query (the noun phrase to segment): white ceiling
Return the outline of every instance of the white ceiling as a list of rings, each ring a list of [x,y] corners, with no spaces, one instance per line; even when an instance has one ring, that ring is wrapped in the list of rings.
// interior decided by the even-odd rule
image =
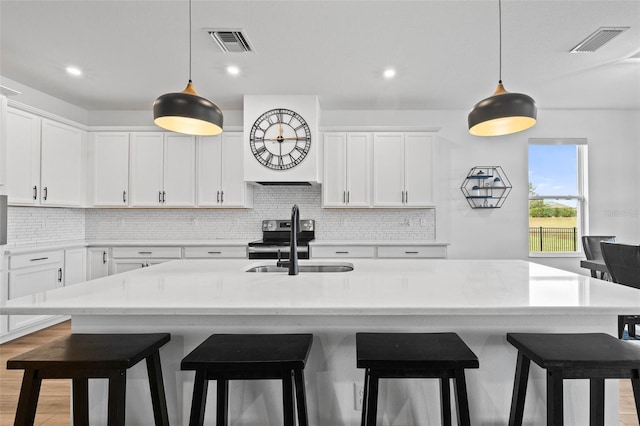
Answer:
[[[357,1],[267,0],[245,1],[193,0],[192,42],[193,54],[192,76],[196,90],[225,109],[242,109],[243,94],[318,94],[322,109],[469,109],[478,101],[493,94],[498,78],[499,60],[498,1],[471,0]],[[0,75],[90,110],[146,110],[163,93],[181,91],[188,80],[188,0],[100,1],[86,0],[10,1],[0,0]],[[503,78],[506,90],[532,95],[541,109],[640,109],[640,60],[625,59],[640,52],[640,1],[502,0]],[[204,30],[209,28],[241,28],[254,48],[255,53],[223,53]],[[570,54],[568,50],[601,26],[631,27],[595,53]],[[84,77],[74,79],[63,71],[70,63],[84,69]],[[386,66],[397,68],[397,78],[386,81],[381,75]],[[231,63],[240,67],[241,75],[228,76],[224,68]]]

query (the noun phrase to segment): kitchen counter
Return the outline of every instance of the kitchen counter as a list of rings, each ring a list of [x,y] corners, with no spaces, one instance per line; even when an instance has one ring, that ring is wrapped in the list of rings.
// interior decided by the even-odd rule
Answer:
[[[193,376],[179,369],[180,359],[212,333],[252,332],[312,332],[316,337],[305,373],[311,426],[359,425],[360,412],[354,409],[354,384],[361,385],[364,372],[355,368],[355,333],[359,331],[455,331],[464,339],[479,357],[480,369],[467,372],[472,424],[507,424],[516,352],[506,341],[505,332],[617,332],[617,314],[635,314],[640,310],[640,290],[532,263],[515,260],[424,260],[338,259],[300,263],[353,263],[355,271],[342,273],[308,273],[290,277],[284,273],[246,273],[246,268],[266,262],[247,260],[179,260],[10,301],[0,306],[1,314],[72,314],[72,329],[77,332],[122,332],[171,331],[173,339],[161,353],[172,424],[187,424]],[[381,386],[380,405],[394,424],[439,424],[438,381],[420,381],[391,381]],[[249,424],[274,425],[282,423],[278,383],[249,382],[232,386],[230,415]],[[146,405],[150,406],[144,367],[135,366],[128,380],[130,401],[127,424],[145,424]],[[587,425],[588,384],[575,381],[564,386],[573,396],[566,399],[566,425]],[[544,373],[533,367],[524,416],[535,424],[544,424]],[[617,424],[617,382],[607,381],[606,424]],[[215,401],[211,395],[207,418],[213,418]],[[100,417],[101,410],[95,409],[91,414]]]

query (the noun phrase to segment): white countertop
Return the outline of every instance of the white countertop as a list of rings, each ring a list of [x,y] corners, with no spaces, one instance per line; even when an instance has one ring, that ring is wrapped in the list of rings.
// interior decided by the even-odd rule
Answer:
[[[355,271],[343,273],[302,273],[297,276],[289,276],[284,273],[248,273],[243,271],[249,267],[274,261],[230,260],[179,260],[4,302],[0,306],[0,314],[145,315],[458,315],[593,315],[632,314],[640,312],[640,290],[520,260],[479,260],[409,259],[405,260],[371,259],[304,261],[299,263],[353,263]]]

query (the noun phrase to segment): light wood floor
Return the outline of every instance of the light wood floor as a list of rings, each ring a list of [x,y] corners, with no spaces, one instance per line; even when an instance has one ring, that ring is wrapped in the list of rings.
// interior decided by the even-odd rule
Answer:
[[[6,361],[16,355],[63,336],[70,332],[70,322],[68,321],[4,344],[0,346],[0,426],[9,426],[13,425],[15,413],[22,377],[22,370],[6,370]],[[70,380],[44,380],[42,386],[36,417],[35,425],[54,426],[70,426]],[[620,380],[620,421],[619,426],[640,426],[636,415],[632,390],[629,380]]]

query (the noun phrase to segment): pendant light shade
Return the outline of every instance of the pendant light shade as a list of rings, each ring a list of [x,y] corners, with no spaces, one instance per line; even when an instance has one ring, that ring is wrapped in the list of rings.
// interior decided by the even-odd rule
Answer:
[[[493,95],[478,102],[468,116],[468,127],[471,134],[477,136],[499,136],[518,132],[532,127],[537,122],[537,108],[534,99],[525,94],[507,92],[504,88],[501,77],[502,57],[501,0],[499,0],[500,63],[499,68],[500,77],[497,88]]]
[[[201,136],[221,134],[223,130],[223,113],[218,106],[206,98],[199,96],[193,87],[191,76],[191,0],[189,0],[189,81],[183,92],[169,93],[159,96],[155,101],[153,105],[154,123],[160,127],[175,132]]]
[[[223,130],[223,114],[219,107],[209,100],[198,95],[194,89],[190,79],[187,87],[181,92],[164,94],[157,98],[153,104],[154,122],[158,126],[171,131],[193,135],[215,135],[220,134]]]
[[[530,128],[536,123],[537,115],[537,108],[534,100],[529,96],[525,94],[507,92],[500,81],[494,94],[491,96],[478,102],[469,114],[468,119],[469,132],[473,135],[478,136],[496,136],[514,133]]]

